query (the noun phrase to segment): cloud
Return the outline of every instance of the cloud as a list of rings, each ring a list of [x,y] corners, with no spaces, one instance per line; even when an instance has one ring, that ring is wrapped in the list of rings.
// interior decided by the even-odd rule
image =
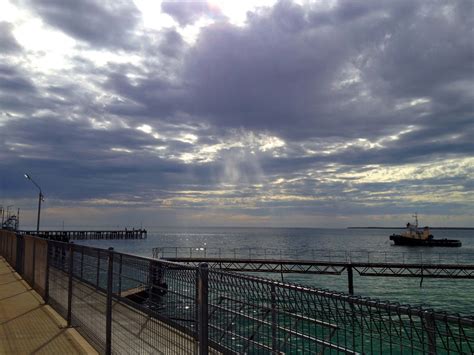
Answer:
[[[13,27],[11,23],[5,22],[0,22],[0,53],[8,53],[17,52],[21,50],[21,46],[19,44],[16,40],[12,33],[12,29]]]
[[[159,45],[160,52],[168,57],[175,58],[182,54],[185,48],[185,43],[180,34],[174,29],[168,29],[162,32],[162,39]]]
[[[180,26],[192,25],[193,24],[202,17],[205,16],[212,17],[220,19],[225,19],[221,12],[217,7],[212,5],[206,1],[199,0],[197,1],[162,1],[161,8],[163,12],[169,15],[178,22]]]
[[[323,14],[327,21],[323,23],[314,19],[322,11],[283,1],[271,8],[251,16],[247,26],[242,28],[228,24],[215,24],[203,30],[196,44],[188,54],[185,73],[195,113],[209,118],[216,125],[227,127],[245,127],[249,129],[264,129],[268,127],[282,135],[311,136],[344,136],[379,135],[389,131],[397,131],[404,125],[424,122],[437,115],[436,109],[445,104],[446,96],[437,94],[451,87],[457,91],[458,102],[467,96],[472,98],[472,91],[465,85],[472,80],[472,45],[466,42],[466,32],[471,32],[468,19],[453,5],[440,7],[435,3],[415,3],[411,2],[380,3],[372,2],[359,6],[341,3],[332,10],[326,10]],[[414,105],[404,110],[397,109],[402,101],[414,101],[420,98],[428,98],[429,105]],[[454,105],[454,94],[446,104]]]
[[[133,36],[133,32],[140,19],[138,10],[132,1],[126,0],[101,1],[93,0],[67,1],[55,0],[37,0],[33,1],[27,1],[28,5],[43,18],[45,22],[76,39],[87,43],[92,46],[107,47],[129,48],[135,46],[132,40]]]
[[[37,90],[36,86],[32,81],[28,74],[28,72],[17,66],[9,63],[8,58],[4,63],[0,64],[0,109],[6,117],[11,117],[11,114],[22,112],[31,112],[36,109],[37,99]],[[0,117],[0,126],[2,121]]]
[[[50,54],[27,46],[22,23],[1,23],[0,45],[3,49],[0,70],[0,169],[6,173],[0,179],[2,196],[26,203],[30,193],[18,179],[26,170],[43,183],[49,202],[58,206],[75,206],[88,216],[94,208],[110,209],[111,220],[123,206],[135,206],[151,217],[154,212],[194,222],[199,214],[215,225],[226,220],[275,222],[275,216],[291,216],[312,225],[314,215],[396,214],[424,209],[441,216],[444,210],[468,220],[472,196],[473,118],[474,114],[472,22],[468,2],[378,1],[296,4],[288,0],[250,11],[246,22],[237,26],[208,14],[213,11],[207,3],[163,3],[162,10],[176,20],[180,27],[145,28],[132,2],[95,2],[91,0],[68,3],[50,0],[29,2],[29,7],[56,31],[62,31],[83,44],[72,46],[69,53],[60,52],[61,65],[41,67]],[[189,42],[185,34],[190,29],[197,31],[196,41]],[[212,215],[223,219],[213,222]]]

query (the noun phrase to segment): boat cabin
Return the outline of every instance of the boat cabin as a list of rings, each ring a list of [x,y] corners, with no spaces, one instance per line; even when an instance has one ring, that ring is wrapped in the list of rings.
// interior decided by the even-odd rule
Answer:
[[[422,240],[426,240],[430,239],[431,234],[428,226],[424,227],[422,231],[418,229],[418,226],[410,223],[407,223],[407,229],[402,235],[405,237],[409,238]]]

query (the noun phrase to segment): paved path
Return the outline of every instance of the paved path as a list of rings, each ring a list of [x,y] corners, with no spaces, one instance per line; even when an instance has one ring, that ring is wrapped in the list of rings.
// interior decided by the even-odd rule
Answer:
[[[9,265],[4,259],[0,256],[0,354],[98,354],[82,337],[76,330],[66,327],[66,322],[49,306],[44,304],[43,300]]]

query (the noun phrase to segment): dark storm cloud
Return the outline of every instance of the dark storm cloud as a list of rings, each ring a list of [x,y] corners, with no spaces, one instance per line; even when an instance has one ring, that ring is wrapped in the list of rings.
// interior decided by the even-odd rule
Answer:
[[[0,88],[2,92],[7,93],[16,93],[25,92],[29,93],[35,91],[35,88],[31,81],[28,79],[27,75],[20,70],[18,70],[15,66],[11,65],[0,64]]]
[[[129,100],[129,103],[122,103],[110,107],[111,112],[118,114],[123,114],[135,116],[138,115],[149,117],[154,120],[158,117],[166,118],[168,116],[173,114],[177,109],[177,102],[183,101],[181,97],[183,90],[180,86],[174,85],[168,81],[166,77],[162,78],[157,74],[153,79],[137,79],[135,83],[130,82],[129,78],[125,74],[116,72],[109,75],[107,82],[105,83],[105,87],[112,90],[117,94]]]
[[[182,54],[185,47],[185,43],[180,34],[174,29],[166,29],[163,34],[163,38],[159,46],[160,52],[169,57],[175,57]]]
[[[9,133],[1,143],[2,157],[0,165],[3,171],[9,170],[19,172],[30,171],[43,179],[43,188],[48,191],[50,196],[81,199],[98,198],[107,198],[114,194],[131,192],[130,188],[140,186],[148,191],[153,188],[155,181],[159,179],[161,189],[187,182],[187,175],[192,173],[191,168],[181,163],[160,158],[150,153],[146,148],[151,145],[156,145],[160,142],[139,131],[117,128],[97,130],[92,128],[86,121],[66,121],[52,117],[39,117],[33,120],[10,120],[1,129]],[[110,149],[119,147],[132,150],[133,154],[115,152]],[[65,184],[68,188],[64,189]]]
[[[0,22],[0,53],[8,53],[17,52],[21,50],[21,47],[16,40],[11,31],[12,31],[13,25],[7,22]]]
[[[189,117],[210,123],[224,132],[228,129],[270,130],[278,135],[292,140],[313,137],[362,137],[375,138],[383,134],[394,134],[411,124],[426,127],[436,124],[437,119],[442,128],[446,115],[450,116],[453,130],[466,126],[464,116],[472,117],[472,46],[465,35],[472,32],[471,20],[465,15],[464,2],[442,6],[437,3],[418,3],[410,1],[384,2],[340,3],[331,9],[302,6],[283,1],[270,8],[249,15],[247,27],[238,27],[228,23],[217,23],[204,29],[193,47],[186,51],[184,66],[154,68],[155,75],[132,81],[122,71],[110,74],[107,88],[113,90],[134,102],[133,110],[124,113],[177,120],[176,112],[186,112]],[[183,53],[181,37],[173,30],[167,30],[160,45],[164,54],[170,57]],[[422,98],[427,104],[411,105],[411,101]],[[460,113],[452,114],[456,108]]]
[[[30,113],[37,109],[38,100],[37,99],[37,88],[30,78],[28,72],[17,66],[9,63],[8,59],[0,64],[0,111],[7,113]]]
[[[35,0],[33,1],[25,0],[27,4],[43,18],[47,23],[56,28],[77,39],[86,42],[92,46],[103,47],[109,47],[130,48],[136,46],[132,41],[133,31],[139,20],[139,11],[131,0],[112,0],[114,1],[94,0],[66,1],[60,0]]]
[[[314,19],[320,10],[306,8],[287,2],[281,2],[271,9],[251,17],[247,27],[241,28],[226,24],[218,24],[205,29],[188,57],[186,74],[191,90],[195,112],[205,115],[221,126],[259,129],[270,127],[282,135],[343,136],[357,136],[361,130],[367,135],[376,135],[400,125],[414,122],[413,111],[401,112],[395,108],[401,101],[419,97],[437,99],[432,105],[443,105],[443,97],[434,96],[441,89],[456,85],[459,81],[472,79],[472,45],[468,41],[471,22],[455,4],[446,5],[445,14],[439,3],[387,2],[381,4],[377,1],[358,5],[343,3],[324,13],[327,22],[322,24]],[[341,88],[334,88],[344,80],[350,81]],[[350,84],[357,74],[358,79]]]
[[[384,90],[389,94],[399,97],[419,97],[424,96],[431,97],[434,91],[454,85],[458,82],[473,79],[474,73],[474,53],[472,43],[474,32],[472,16],[466,16],[466,12],[472,11],[472,3],[465,1],[461,1],[448,4],[440,2],[421,3],[403,16],[398,18],[398,28],[387,32],[386,37],[381,44],[384,48],[371,51],[364,68],[365,79],[370,82],[379,90]]]
[[[162,2],[161,7],[162,11],[168,14],[182,26],[191,25],[203,16],[208,16],[223,19],[221,12],[217,9],[213,9],[207,1],[199,0],[197,1],[166,1]]]

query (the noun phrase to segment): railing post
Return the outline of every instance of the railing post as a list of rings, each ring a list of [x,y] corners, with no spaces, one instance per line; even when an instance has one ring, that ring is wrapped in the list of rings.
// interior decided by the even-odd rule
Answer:
[[[16,235],[16,270],[18,274],[23,275],[24,251],[24,237],[20,235]],[[5,247],[6,245],[6,240],[5,242]],[[4,255],[6,258],[6,253]]]
[[[35,280],[35,272],[36,254],[36,238],[34,237],[32,238],[33,242],[32,260],[32,274],[31,278],[32,282],[31,286],[34,290]]]
[[[352,295],[354,294],[353,277],[353,268],[351,264],[348,264],[346,267],[348,279],[348,290],[350,295]]]
[[[152,300],[153,296],[153,291],[155,280],[157,276],[156,273],[157,275],[156,265],[151,261],[149,262],[148,271],[148,297],[150,301]]]
[[[84,246],[82,246],[81,251],[81,266],[80,275],[82,281],[84,278],[83,274],[84,264]]]
[[[272,338],[272,352],[273,354],[277,354],[278,343],[277,340],[277,316],[276,311],[277,307],[276,300],[276,289],[274,284],[272,284],[271,287],[271,316]]]
[[[49,281],[50,261],[50,243],[48,239],[46,242],[46,257],[45,276],[45,289],[44,298],[45,304],[47,304],[49,300]]]
[[[107,355],[111,355],[111,347],[112,341],[111,343],[112,333],[112,304],[113,282],[113,264],[114,254],[113,249],[111,246],[108,250],[108,261],[107,284],[107,288],[106,311],[106,343],[105,352]]]
[[[68,272],[68,298],[67,319],[67,326],[71,328],[72,314],[72,303],[73,281],[73,268],[74,246],[73,242],[70,242],[68,246],[69,250],[69,263]]]
[[[121,296],[122,286],[122,270],[123,256],[124,255],[120,254],[119,259],[119,267],[118,284],[118,295]]]
[[[428,311],[424,311],[422,316],[424,322],[428,340],[428,350],[429,350],[428,354],[433,355],[437,354],[436,337],[436,329],[435,320],[433,314]]]
[[[96,278],[96,289],[100,288],[99,287],[100,281],[100,249],[98,249],[97,252],[97,261]]]
[[[198,335],[198,355],[208,355],[208,270],[208,263],[201,263],[198,268]]]

